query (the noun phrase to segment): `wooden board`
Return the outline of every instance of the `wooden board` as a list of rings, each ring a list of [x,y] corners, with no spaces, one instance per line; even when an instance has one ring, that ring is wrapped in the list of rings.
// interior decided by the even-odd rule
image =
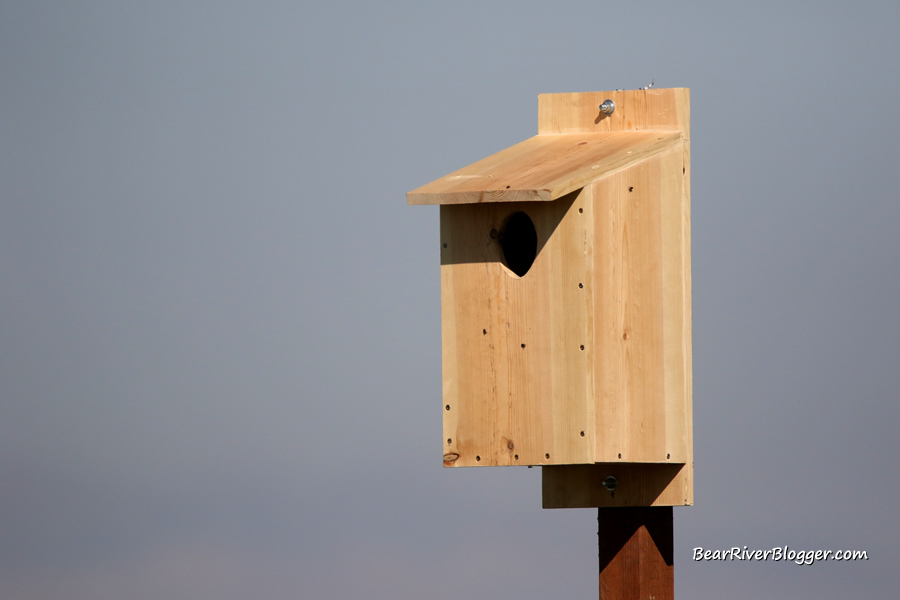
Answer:
[[[542,495],[544,508],[578,508],[646,506],[677,506],[693,504],[692,475],[688,465],[677,464],[625,463],[618,462],[589,465],[542,466]],[[613,493],[603,487],[602,481],[609,476],[615,477],[618,483]]]
[[[544,134],[661,130],[681,131],[685,140],[690,141],[690,90],[686,88],[661,88],[646,90],[630,90],[578,93],[540,94],[538,100],[538,134]],[[616,107],[612,115],[603,115],[598,106],[607,99],[613,100]]]
[[[407,200],[410,205],[543,201],[551,201],[611,174],[635,162],[680,145],[682,141],[680,132],[666,131],[658,132],[644,132],[581,133],[558,135],[538,135],[470,165],[408,193]]]
[[[685,273],[685,249],[688,242],[684,232],[681,148],[646,160],[592,185],[594,201],[590,215],[594,222],[594,335],[597,361],[594,366],[597,436],[595,462],[688,462],[690,439],[689,399],[686,382],[690,355],[686,333],[686,306],[689,282]]]
[[[590,189],[547,203],[512,203],[441,206],[444,457],[446,466],[533,465],[593,462],[595,420],[591,368],[594,357],[592,338],[593,301],[589,281],[593,255],[591,246]],[[538,253],[529,271],[521,278],[506,267],[497,234],[503,231],[505,220],[520,210],[531,217],[538,235]]]

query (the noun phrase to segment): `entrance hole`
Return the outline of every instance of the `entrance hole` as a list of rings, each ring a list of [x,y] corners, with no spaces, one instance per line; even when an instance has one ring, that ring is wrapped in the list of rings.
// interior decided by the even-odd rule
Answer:
[[[533,223],[529,216],[523,212],[516,212],[509,218],[500,236],[500,242],[507,267],[520,277],[526,274],[535,260],[537,251],[537,234]]]

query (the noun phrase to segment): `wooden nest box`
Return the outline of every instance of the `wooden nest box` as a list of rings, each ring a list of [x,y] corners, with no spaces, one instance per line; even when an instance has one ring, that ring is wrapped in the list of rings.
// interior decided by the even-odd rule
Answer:
[[[693,503],[691,353],[690,196],[689,89],[651,89],[647,90],[539,95],[538,135],[408,193],[409,205],[440,204],[443,389],[443,453],[445,466],[543,465],[544,507],[685,505]],[[615,104],[611,115],[598,108],[608,99]]]

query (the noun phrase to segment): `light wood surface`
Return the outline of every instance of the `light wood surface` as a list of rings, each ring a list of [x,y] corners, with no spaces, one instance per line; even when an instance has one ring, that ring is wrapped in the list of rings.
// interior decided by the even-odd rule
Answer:
[[[584,133],[535,136],[408,193],[407,200],[410,205],[547,201],[554,200],[636,162],[681,144],[681,133],[670,131],[645,131],[641,132]]]
[[[682,151],[678,149],[644,161],[592,186],[595,200],[591,216],[595,222],[594,301],[594,335],[598,359],[594,366],[597,433],[596,462],[687,462],[689,429],[685,383],[688,352],[686,348],[684,314],[685,293],[682,172]]]
[[[551,203],[474,204],[441,207],[441,265],[445,465],[452,466],[527,465],[593,462],[594,410],[591,365],[593,360],[592,327],[593,304],[589,282],[592,267],[591,230],[593,223],[584,211],[591,203],[590,190],[583,190]],[[505,220],[520,210],[532,219],[538,236],[538,253],[529,271],[520,278],[505,266],[497,233],[503,231]]]
[[[575,93],[540,94],[538,100],[538,134],[579,133],[610,131],[672,130],[681,132],[686,140],[690,140],[690,92],[688,88],[661,88],[646,90],[633,90]],[[613,100],[616,107],[612,115],[606,115],[600,112],[599,105],[607,99]]]

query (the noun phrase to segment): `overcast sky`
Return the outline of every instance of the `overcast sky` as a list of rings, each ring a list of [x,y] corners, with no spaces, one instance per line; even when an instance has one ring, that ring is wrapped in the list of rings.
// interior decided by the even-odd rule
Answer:
[[[900,476],[900,3],[886,2],[677,2],[95,2],[0,2],[0,596],[6,600],[456,598],[527,599],[597,597],[596,510],[542,510],[539,468],[442,469],[438,209],[406,206],[405,192],[537,133],[537,94],[655,86],[692,88],[692,141],[695,506],[675,509],[675,579],[678,598],[893,598],[900,584]],[[691,549],[743,547],[868,551],[869,561],[819,564],[693,562]]]

